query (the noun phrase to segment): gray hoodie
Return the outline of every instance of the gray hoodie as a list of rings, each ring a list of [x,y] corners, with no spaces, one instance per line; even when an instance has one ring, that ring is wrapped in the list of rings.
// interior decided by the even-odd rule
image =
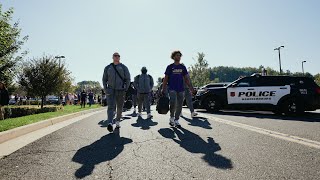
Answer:
[[[152,76],[147,74],[143,74],[136,76],[134,80],[134,84],[137,89],[137,92],[141,94],[151,93],[149,92],[151,92],[154,85],[154,82]]]
[[[128,69],[125,65],[120,63],[121,64],[115,65],[115,66],[118,71],[123,79],[126,81],[124,83],[123,81],[116,72],[112,64],[114,63],[111,64],[105,67],[103,76],[102,81],[104,88],[105,92],[107,92],[107,89],[122,90],[128,90],[131,81],[130,74],[129,70]]]

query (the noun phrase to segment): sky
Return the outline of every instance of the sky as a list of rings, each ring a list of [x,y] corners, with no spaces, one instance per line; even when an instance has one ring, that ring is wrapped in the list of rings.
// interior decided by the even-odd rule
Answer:
[[[225,0],[94,0],[88,1],[82,0],[1,0],[4,10],[13,7],[15,11],[14,16],[14,22],[19,20],[23,35],[29,35],[29,40],[22,48],[29,51],[27,58],[40,57],[44,55],[62,55],[66,57],[65,61],[76,82],[86,80],[101,81],[104,67],[112,62],[112,53],[118,51],[121,56],[121,62],[129,68],[132,78],[140,73],[141,67],[146,66],[150,74],[156,79],[163,76],[166,66],[172,62],[170,56],[172,51],[179,50],[183,53],[182,62],[188,66],[195,63],[197,52],[203,52],[210,66],[257,67],[261,65],[279,70],[278,53],[273,49],[282,45],[286,47],[281,50],[282,68],[294,72],[301,72],[301,62],[306,61],[305,70],[313,74],[320,73],[320,1],[316,0]]]

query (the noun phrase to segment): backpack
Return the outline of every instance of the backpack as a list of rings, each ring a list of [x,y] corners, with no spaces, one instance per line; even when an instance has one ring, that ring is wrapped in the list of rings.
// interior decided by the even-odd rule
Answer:
[[[169,111],[169,98],[165,96],[164,96],[160,97],[160,98],[157,103],[157,107],[156,108],[159,114],[167,114]]]
[[[141,75],[138,75],[137,78],[139,82],[139,80]],[[152,76],[148,74],[148,76],[151,80],[152,78]]]

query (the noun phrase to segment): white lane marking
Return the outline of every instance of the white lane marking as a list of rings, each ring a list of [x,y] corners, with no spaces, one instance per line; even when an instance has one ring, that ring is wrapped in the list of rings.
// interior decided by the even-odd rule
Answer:
[[[258,133],[270,136],[276,138],[292,142],[296,143],[310,147],[318,149],[320,149],[320,142],[307,139],[296,136],[291,135],[274,131],[261,128],[245,124],[236,122],[229,120],[224,119],[216,117],[215,117],[201,113],[200,117],[201,116],[207,118],[216,122],[217,122],[229,125],[240,128],[244,129]],[[188,111],[186,110],[182,110],[186,112]]]

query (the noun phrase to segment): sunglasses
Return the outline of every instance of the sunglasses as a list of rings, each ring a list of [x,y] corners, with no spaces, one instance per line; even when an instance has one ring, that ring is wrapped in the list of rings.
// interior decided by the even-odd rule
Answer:
[[[113,55],[113,57],[120,57],[120,55]]]

